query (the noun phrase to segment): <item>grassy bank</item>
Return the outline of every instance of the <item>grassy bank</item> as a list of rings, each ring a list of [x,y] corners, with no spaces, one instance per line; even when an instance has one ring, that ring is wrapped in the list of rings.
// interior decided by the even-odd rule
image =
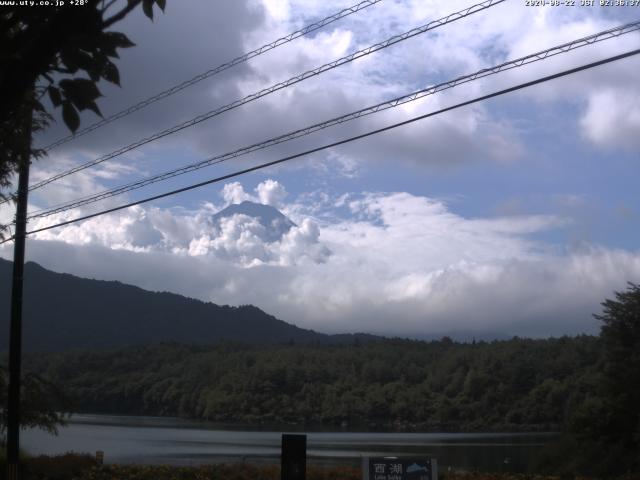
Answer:
[[[110,465],[98,466],[92,456],[69,453],[53,457],[43,456],[26,458],[24,464],[23,480],[280,480],[280,470],[278,466],[227,465],[209,465],[185,467],[166,466]],[[566,480],[570,477],[549,476],[526,474],[484,473],[475,472],[445,472],[440,475],[440,480]],[[330,468],[307,467],[307,480],[361,480],[360,469],[348,467],[334,467]],[[640,473],[618,477],[618,480],[640,480]],[[0,478],[4,478],[5,466],[0,464]],[[583,480],[589,479],[577,477]]]

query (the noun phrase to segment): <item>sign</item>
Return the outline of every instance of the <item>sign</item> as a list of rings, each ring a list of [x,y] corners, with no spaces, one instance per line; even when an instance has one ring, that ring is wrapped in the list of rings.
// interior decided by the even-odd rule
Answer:
[[[435,458],[417,457],[365,457],[363,460],[363,480],[437,480],[437,462]]]

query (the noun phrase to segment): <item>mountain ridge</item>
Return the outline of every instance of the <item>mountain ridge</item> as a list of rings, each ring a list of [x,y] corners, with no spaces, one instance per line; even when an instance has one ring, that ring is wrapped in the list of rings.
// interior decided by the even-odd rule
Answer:
[[[139,345],[148,345],[169,342],[206,345],[228,340],[250,344],[313,343],[345,343],[374,340],[381,337],[365,334],[348,334],[330,335],[298,327],[281,320],[252,305],[235,306],[219,305],[168,292],[154,292],[120,282],[81,278],[70,274],[53,272],[34,262],[26,262],[25,269],[23,320],[23,343],[26,351],[58,351],[79,348],[106,348]],[[10,287],[12,262],[0,259],[0,307],[0,351],[7,350],[10,309]]]

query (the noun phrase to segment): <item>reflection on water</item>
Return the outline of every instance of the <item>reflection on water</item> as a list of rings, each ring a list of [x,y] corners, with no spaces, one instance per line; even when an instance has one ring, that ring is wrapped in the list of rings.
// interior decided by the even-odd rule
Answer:
[[[93,453],[99,450],[105,451],[105,461],[109,463],[143,463],[187,465],[226,462],[279,463],[281,433],[291,431],[291,426],[285,426],[283,431],[274,426],[267,430],[258,430],[247,427],[152,417],[129,417],[98,415],[73,415],[68,427],[60,429],[59,437],[55,437],[38,430],[29,430],[22,434],[22,447],[32,454],[57,454],[70,451]],[[435,456],[442,467],[496,471],[525,472],[543,445],[556,435],[550,433],[536,434],[464,433],[393,433],[308,431],[307,448],[310,464],[339,464],[359,466],[363,456],[383,456],[406,455]]]

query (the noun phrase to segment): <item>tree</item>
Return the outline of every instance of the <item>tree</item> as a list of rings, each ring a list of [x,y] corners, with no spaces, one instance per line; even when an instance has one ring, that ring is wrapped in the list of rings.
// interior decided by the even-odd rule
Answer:
[[[134,45],[125,35],[107,30],[141,4],[147,17],[152,18],[154,3],[164,10],[165,0],[80,0],[74,5],[61,3],[55,10],[48,5],[15,5],[0,12],[0,197],[7,198],[1,189],[9,187],[13,173],[19,173],[19,185],[17,198],[9,357],[9,386],[5,411],[7,430],[7,458],[9,478],[17,478],[19,463],[18,456],[19,428],[33,421],[42,425],[59,420],[55,415],[51,416],[45,395],[39,395],[44,404],[34,410],[43,416],[30,417],[24,414],[28,406],[23,403],[20,416],[21,378],[21,360],[22,284],[29,170],[30,161],[44,153],[32,150],[31,141],[33,132],[46,127],[51,118],[40,101],[47,93],[54,108],[61,108],[64,122],[74,133],[80,123],[78,112],[89,109],[101,116],[96,100],[101,96],[97,83],[103,79],[119,85],[119,71],[111,59],[118,57],[117,49]],[[1,238],[8,226],[0,226]],[[27,376],[23,387],[33,379]],[[36,381],[33,385],[44,385]]]
[[[154,3],[164,11],[166,0],[83,0],[83,5],[63,5],[54,9],[47,7],[14,6],[0,11],[0,198],[7,199],[6,189],[18,167],[30,137],[28,127],[34,132],[46,127],[50,118],[40,100],[46,94],[55,108],[61,108],[64,122],[72,132],[76,132],[80,122],[78,112],[89,109],[101,116],[96,100],[102,95],[96,85],[101,79],[120,85],[119,71],[111,59],[118,58],[118,49],[135,46],[125,34],[108,30],[140,4],[147,16],[152,20]],[[32,158],[42,156],[43,152],[31,150]]]
[[[629,282],[627,292],[615,292],[615,299],[604,300],[602,314],[593,316],[602,322],[600,337],[602,349],[602,359],[599,364],[593,390],[575,410],[569,420],[567,441],[568,447],[564,462],[570,464],[570,469],[576,472],[604,477],[640,471],[640,285]]]
[[[640,285],[629,282],[627,292],[615,292],[615,300],[607,299],[603,304],[603,313],[594,317],[602,322],[601,335],[605,354],[602,372],[604,402],[608,411],[606,429],[599,433],[602,439],[624,452],[628,453],[626,459],[628,466],[636,471],[640,468]]]
[[[65,425],[65,412],[69,407],[69,401],[59,388],[49,381],[34,373],[29,373],[24,376],[22,384],[22,403],[21,422],[22,428],[40,428],[50,433],[57,434],[57,427]],[[8,371],[0,365],[0,405],[5,405],[7,399]],[[7,425],[6,409],[0,408],[0,434],[5,433]]]

